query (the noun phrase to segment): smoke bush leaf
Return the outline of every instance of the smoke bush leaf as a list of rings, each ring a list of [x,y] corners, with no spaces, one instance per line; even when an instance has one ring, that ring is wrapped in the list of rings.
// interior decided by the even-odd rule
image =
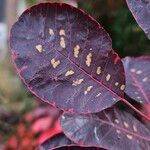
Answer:
[[[82,147],[77,145],[70,140],[62,133],[61,133],[59,134],[58,134],[51,138],[45,141],[38,149],[39,150],[67,150],[65,149],[70,150],[90,150],[88,149],[93,150],[104,150],[104,149],[93,147]]]
[[[149,39],[150,39],[150,0],[127,0],[127,3],[129,8],[133,15],[135,19],[139,25],[144,31]]]
[[[135,117],[124,111],[120,111],[119,109],[115,108],[111,108],[95,114],[84,115],[80,115],[69,113],[64,113],[62,117],[61,118],[61,122],[62,128],[66,136],[72,140],[76,143],[82,143],[87,146],[89,145],[91,146],[95,146],[105,148],[111,150],[134,150],[132,149],[141,150],[148,149],[150,146],[150,130],[145,127],[142,123],[138,121]]]
[[[150,83],[150,57],[148,56],[144,56],[146,57],[136,57],[138,58],[127,57],[123,59],[124,66],[125,70],[126,80],[126,88],[125,92],[132,98],[141,103],[148,104],[150,104],[150,87],[149,89]]]
[[[32,7],[25,11],[13,26],[11,31],[10,44],[13,60],[19,75],[31,92],[44,101],[64,110],[69,110],[81,113],[98,112],[113,105],[119,100],[124,97],[125,79],[123,66],[121,60],[112,48],[112,42],[107,32],[91,17],[82,11],[78,9],[62,3],[42,3]]]

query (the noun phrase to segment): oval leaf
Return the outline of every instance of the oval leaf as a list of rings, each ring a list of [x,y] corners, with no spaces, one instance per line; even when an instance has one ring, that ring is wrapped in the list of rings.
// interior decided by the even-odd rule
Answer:
[[[100,147],[105,148],[111,150],[134,150],[132,149],[141,150],[148,149],[150,146],[150,130],[147,129],[144,125],[131,115],[123,111],[121,111],[116,108],[113,108],[109,110],[105,110],[99,113],[91,115],[77,115],[68,113],[64,113],[64,114],[61,118],[61,124],[64,132],[66,136],[73,140],[76,143],[83,143],[83,145],[87,145]]]
[[[11,30],[10,45],[12,53],[12,57],[18,73],[31,92],[44,101],[65,110],[72,110],[80,113],[97,112],[111,106],[119,100],[124,97],[125,82],[123,65],[119,57],[112,49],[112,43],[110,38],[106,31],[92,18],[79,9],[70,6],[66,4],[54,3],[42,3],[32,7],[24,12],[17,22],[14,25]]]
[[[38,149],[39,150],[67,150],[65,149],[70,150],[90,150],[88,149],[93,150],[105,150],[103,149],[102,149],[94,147],[84,147],[78,146],[70,140],[62,133],[60,134],[58,134],[51,138],[45,141]]]
[[[135,58],[129,57],[124,58],[123,61],[125,70],[126,80],[126,88],[125,92],[132,98],[141,103],[148,104],[150,104],[150,70],[150,57],[146,56],[148,57],[139,57]]]
[[[149,39],[150,39],[150,1],[148,0],[126,0],[129,8],[133,15],[135,19],[139,25],[144,31]]]

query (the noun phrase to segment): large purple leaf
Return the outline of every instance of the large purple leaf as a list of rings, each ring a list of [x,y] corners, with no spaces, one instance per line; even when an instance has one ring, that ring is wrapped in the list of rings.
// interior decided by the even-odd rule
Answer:
[[[112,43],[110,38],[106,31],[92,18],[79,9],[70,6],[66,4],[54,3],[42,3],[32,7],[24,12],[19,19],[14,25],[11,30],[10,45],[14,63],[18,73],[31,92],[44,101],[63,109],[82,113],[93,112],[97,112],[111,106],[119,100],[124,97],[125,81],[124,69],[121,61],[117,54],[112,49]]]
[[[135,19],[139,25],[144,31],[149,39],[150,39],[150,0],[126,0],[129,8],[133,15]]]
[[[126,88],[125,92],[132,98],[141,103],[148,104],[150,104],[150,57],[148,56],[146,57],[136,57],[138,58],[127,57],[123,59],[124,66],[125,70],[126,78]]]
[[[82,147],[77,145],[70,140],[62,133],[60,134],[58,134],[51,138],[45,141],[38,149],[39,150],[90,150],[88,149],[93,150],[104,150],[104,149],[93,147]]]
[[[87,145],[100,147],[105,148],[111,150],[148,150],[150,147],[150,130],[148,129],[140,122],[134,117],[128,113],[124,111],[121,111],[116,108],[112,108],[112,109],[102,111],[102,112],[95,114],[83,115],[79,115],[68,113],[64,113],[64,114],[61,118],[61,124],[65,135],[77,143],[82,143],[82,145]]]

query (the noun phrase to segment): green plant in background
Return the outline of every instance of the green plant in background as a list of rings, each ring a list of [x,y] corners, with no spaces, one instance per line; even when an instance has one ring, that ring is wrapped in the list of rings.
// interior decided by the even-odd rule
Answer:
[[[26,0],[27,5],[32,5],[38,2],[38,0]]]
[[[141,29],[137,24],[133,18],[133,17],[127,8],[121,8],[117,10],[116,11],[112,17],[114,22],[113,22],[111,31],[113,39],[113,45],[116,50],[120,53],[122,57],[127,56],[127,54],[131,56],[137,56],[147,54],[150,48],[149,41],[146,37],[144,33]]]
[[[118,5],[114,3],[113,4],[113,0],[111,5],[109,4],[110,0],[93,0],[95,1],[88,0],[88,3],[85,3],[85,2],[81,0],[79,3],[79,7],[81,8],[93,16],[104,26],[111,36],[113,40],[113,46],[120,55],[122,57],[124,57],[128,55],[131,56],[137,56],[141,55],[150,54],[149,49],[150,51],[150,44],[144,33],[141,29],[137,24],[131,13],[128,8],[126,3],[122,0],[118,1]]]

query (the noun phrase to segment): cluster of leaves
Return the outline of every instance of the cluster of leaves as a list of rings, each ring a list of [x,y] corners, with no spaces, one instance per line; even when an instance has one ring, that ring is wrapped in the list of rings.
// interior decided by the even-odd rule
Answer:
[[[69,5],[62,3],[41,3],[26,10],[12,28],[10,39],[10,44],[13,61],[19,76],[31,92],[41,100],[64,111],[60,118],[61,126],[63,130],[63,134],[59,134],[45,141],[38,149],[54,149],[81,149],[107,149],[112,150],[137,149],[148,149],[150,146],[150,135],[149,124],[145,123],[138,119],[131,113],[121,109],[115,104],[118,102],[123,102],[129,106],[135,111],[150,121],[150,118],[141,111],[135,108],[135,106],[128,101],[125,95],[127,94],[132,101],[136,101],[143,106],[150,103],[150,90],[149,85],[150,81],[149,77],[150,71],[148,67],[150,63],[150,56],[136,58],[126,57],[122,61],[112,47],[112,42],[110,37],[100,24],[96,22],[93,18],[82,11]],[[141,18],[141,13],[137,13],[138,7],[146,8],[141,10],[148,13],[149,2],[142,3],[140,0],[133,3],[129,0],[129,7],[135,5],[136,11],[134,11],[136,18]],[[149,22],[146,20],[143,26],[143,19],[136,19],[149,37]]]

